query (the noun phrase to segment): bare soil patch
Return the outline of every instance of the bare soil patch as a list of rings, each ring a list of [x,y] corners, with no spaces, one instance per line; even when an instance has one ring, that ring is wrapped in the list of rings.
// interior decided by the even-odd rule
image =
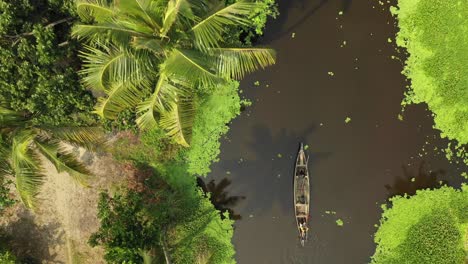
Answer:
[[[28,210],[20,203],[9,209],[0,221],[0,228],[4,229],[8,237],[9,244],[19,256],[27,256],[30,263],[63,263],[82,264],[89,263],[96,264],[103,263],[103,249],[98,247],[92,248],[87,243],[89,236],[99,228],[99,222],[97,218],[97,204],[101,190],[111,190],[123,184],[127,184],[127,179],[134,178],[135,171],[130,169],[128,165],[119,164],[108,154],[95,154],[79,149],[74,149],[81,159],[93,173],[94,177],[89,180],[89,187],[84,187],[78,184],[66,173],[58,173],[53,165],[49,161],[44,161],[45,169],[47,174],[40,198],[40,204],[35,212]]]

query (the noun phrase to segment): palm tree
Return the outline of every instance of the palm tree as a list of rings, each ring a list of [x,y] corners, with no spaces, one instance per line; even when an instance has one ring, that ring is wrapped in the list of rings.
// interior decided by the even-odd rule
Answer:
[[[86,180],[90,174],[88,170],[83,166],[63,143],[65,142],[77,146],[81,146],[89,149],[93,149],[104,142],[99,129],[87,127],[49,127],[34,124],[28,114],[15,111],[8,108],[6,103],[0,101],[0,177],[11,176],[15,178],[16,188],[23,203],[29,208],[34,208],[39,190],[44,178],[44,172],[40,155],[52,162],[58,172],[66,172],[81,184],[86,185]]]
[[[95,112],[104,118],[115,119],[122,110],[131,107],[136,107],[138,116],[137,123],[142,130],[160,126],[179,144],[188,146],[194,112],[194,99],[197,90],[208,91],[233,79],[240,79],[246,74],[275,63],[275,54],[273,50],[260,48],[225,47],[223,39],[227,27],[240,26],[247,26],[251,24],[250,15],[260,4],[249,0],[239,0],[227,6],[224,0],[115,0],[110,3],[106,0],[77,0],[77,11],[81,18],[92,23],[75,25],[72,34],[89,42],[82,54],[85,60],[84,81],[91,89],[104,91],[108,96],[99,99]]]

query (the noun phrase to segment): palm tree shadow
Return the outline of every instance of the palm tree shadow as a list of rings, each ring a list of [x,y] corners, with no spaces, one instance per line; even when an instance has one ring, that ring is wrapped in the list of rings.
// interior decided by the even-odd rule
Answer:
[[[388,192],[388,198],[398,195],[405,195],[405,194],[410,196],[416,194],[416,190],[429,189],[435,189],[449,183],[445,180],[438,180],[445,175],[445,171],[441,169],[434,171],[428,171],[426,167],[426,162],[422,161],[419,165],[417,171],[412,171],[405,165],[402,166],[403,173],[403,177],[396,177],[392,185],[388,184],[384,186]]]
[[[7,243],[6,247],[17,255],[21,263],[39,264],[46,260],[49,263],[63,264],[63,262],[56,260],[57,253],[51,252],[49,249],[57,245],[63,245],[65,242],[65,231],[63,230],[58,222],[50,222],[43,225],[39,225],[35,222],[34,215],[26,210],[20,210],[18,219],[1,228],[0,232],[2,236],[0,240]]]
[[[229,177],[233,180],[232,187],[241,192],[247,197],[244,202],[245,208],[242,209],[243,213],[250,213],[254,211],[258,214],[270,210],[274,204],[278,204],[281,210],[289,212],[293,209],[292,204],[292,194],[294,162],[299,146],[299,142],[303,142],[312,146],[306,151],[310,154],[309,163],[309,168],[313,168],[316,163],[330,155],[328,152],[315,152],[311,143],[304,140],[314,132],[316,126],[310,126],[301,133],[295,133],[285,129],[281,130],[277,135],[273,135],[271,130],[267,127],[263,125],[257,125],[253,130],[253,136],[251,140],[247,142],[248,150],[247,156],[252,158],[241,158],[242,162],[238,160],[224,160],[216,165],[218,170],[233,171]],[[312,187],[313,189],[313,174],[312,177]]]
[[[209,199],[217,210],[221,211],[221,218],[224,218],[224,212],[228,212],[231,219],[234,220],[239,220],[242,218],[240,214],[235,213],[235,212],[232,208],[237,205],[240,200],[244,200],[246,196],[230,196],[226,188],[231,184],[231,180],[227,178],[223,178],[217,185],[214,180],[209,181],[207,185],[201,177],[197,177],[197,185],[200,186],[205,194],[210,193]]]

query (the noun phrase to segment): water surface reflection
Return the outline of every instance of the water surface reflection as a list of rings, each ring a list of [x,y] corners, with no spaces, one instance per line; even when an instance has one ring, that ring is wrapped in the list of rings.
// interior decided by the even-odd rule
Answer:
[[[221,217],[224,218],[223,213],[227,211],[231,219],[236,220],[241,220],[241,215],[234,212],[233,207],[237,205],[239,201],[245,199],[245,196],[230,196],[226,188],[231,184],[231,180],[224,178],[216,185],[215,180],[210,181],[206,185],[205,180],[200,177],[197,177],[197,183],[202,189],[206,193],[210,193],[210,200],[218,211],[222,212]]]
[[[441,169],[433,171],[428,169],[429,165],[425,161],[421,161],[416,171],[409,166],[405,165],[402,166],[403,174],[402,178],[399,176],[395,178],[393,184],[386,184],[385,187],[387,189],[389,198],[398,195],[415,195],[417,190],[428,189],[433,189],[438,188],[443,185],[448,184],[448,181],[440,179],[445,177],[446,172]]]

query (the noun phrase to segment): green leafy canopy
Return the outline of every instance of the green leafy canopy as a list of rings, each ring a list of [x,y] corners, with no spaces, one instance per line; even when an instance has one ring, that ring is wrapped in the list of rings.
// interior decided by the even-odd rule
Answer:
[[[85,21],[93,21],[93,23],[75,25],[72,35],[89,42],[82,55],[85,61],[84,80],[90,89],[102,90],[107,94],[106,98],[101,98],[95,111],[104,118],[115,119],[124,109],[137,108],[137,123],[141,129],[149,129],[159,126],[178,143],[184,146],[189,146],[195,110],[193,101],[197,96],[197,91],[210,91],[220,85],[226,84],[233,78],[238,79],[255,70],[266,67],[275,63],[275,53],[272,49],[256,48],[226,47],[223,37],[226,27],[254,25],[250,16],[265,5],[254,1],[240,0],[227,5],[224,1],[184,0],[123,0],[119,1],[79,0],[77,4],[78,15]]]

